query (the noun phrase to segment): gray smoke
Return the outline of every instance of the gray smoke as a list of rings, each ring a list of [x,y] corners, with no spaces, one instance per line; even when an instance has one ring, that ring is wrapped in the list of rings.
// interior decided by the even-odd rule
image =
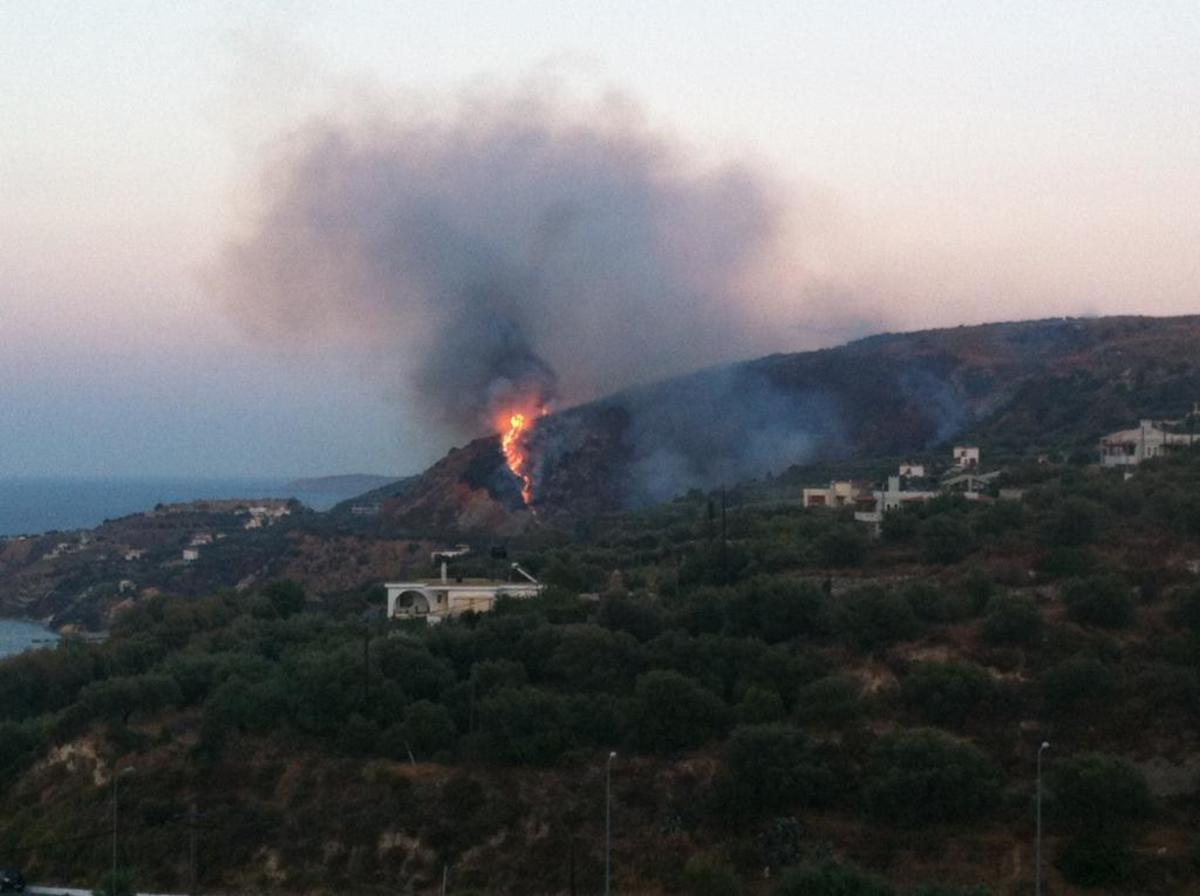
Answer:
[[[674,143],[603,105],[575,113],[544,97],[523,95],[462,103],[452,112],[426,117],[400,112],[311,120],[279,142],[265,160],[255,216],[223,255],[215,280],[228,303],[252,330],[277,339],[340,342],[395,359],[414,401],[460,436],[491,428],[496,410],[522,397],[570,404],[645,381],[776,347],[786,338],[751,287],[779,236],[780,218],[769,181],[736,164],[701,170]]]

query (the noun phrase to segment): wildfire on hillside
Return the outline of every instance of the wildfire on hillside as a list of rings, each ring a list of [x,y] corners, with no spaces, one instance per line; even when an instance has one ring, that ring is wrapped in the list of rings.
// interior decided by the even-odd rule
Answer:
[[[538,406],[531,409],[511,410],[501,414],[498,426],[501,436],[501,447],[508,468],[521,481],[521,495],[526,506],[531,506],[533,495],[533,482],[529,442],[536,420],[549,412],[544,406]]]

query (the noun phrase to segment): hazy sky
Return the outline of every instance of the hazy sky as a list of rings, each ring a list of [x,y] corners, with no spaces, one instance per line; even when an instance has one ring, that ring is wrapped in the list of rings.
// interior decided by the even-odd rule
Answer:
[[[323,345],[262,343],[250,337],[207,286],[214,261],[252,211],[265,145],[308,115],[357,105],[444,104],[464,90],[549,82],[584,105],[612,92],[701,163],[739,158],[781,184],[797,226],[796,265],[851,292],[867,326],[898,328],[1065,314],[1200,312],[1200,4],[1189,2],[804,2],[420,0],[344,3],[5,1],[0,18],[0,475],[64,473],[262,475],[415,470],[448,447],[379,371],[385,360]],[[781,347],[809,348],[845,335],[817,310],[780,335]]]

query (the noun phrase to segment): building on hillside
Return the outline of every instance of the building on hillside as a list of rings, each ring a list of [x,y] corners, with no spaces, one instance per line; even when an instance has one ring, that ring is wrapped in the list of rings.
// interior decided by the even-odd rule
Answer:
[[[484,579],[450,578],[444,561],[440,578],[386,583],[388,618],[421,618],[433,623],[467,612],[490,612],[499,597],[529,598],[539,595],[545,587],[517,564],[512,564],[512,570],[522,578],[516,581],[499,581]]]
[[[869,487],[859,483],[848,481],[835,481],[823,488],[804,488],[802,494],[802,502],[804,507],[843,507],[854,506],[864,499],[870,499],[871,493]]]
[[[213,534],[205,532],[193,534],[190,540],[190,546],[201,546],[213,544]]]
[[[856,521],[866,524],[874,533],[878,534],[885,512],[901,508],[911,503],[923,503],[935,497],[939,492],[927,490],[912,490],[904,488],[900,476],[891,476],[888,480],[885,488],[874,492],[870,506],[855,513]]]
[[[926,469],[924,465],[906,462],[899,465],[898,474],[901,478],[922,479],[926,477]]]
[[[1146,460],[1192,445],[1195,439],[1194,434],[1170,432],[1163,427],[1169,423],[1143,419],[1137,428],[1119,431],[1105,436],[1100,440],[1099,447],[1101,465],[1105,467],[1135,466]]]
[[[183,548],[182,555],[182,559],[184,563],[191,563],[197,561],[200,556],[200,550],[196,547]]]
[[[966,469],[972,469],[979,466],[981,457],[979,448],[975,446],[955,446],[953,449],[953,460],[955,468]]]
[[[965,494],[969,498],[976,497],[1001,476],[1002,471],[995,471],[987,473],[977,473],[969,470],[964,472],[953,472],[942,480],[941,487],[943,491]]]

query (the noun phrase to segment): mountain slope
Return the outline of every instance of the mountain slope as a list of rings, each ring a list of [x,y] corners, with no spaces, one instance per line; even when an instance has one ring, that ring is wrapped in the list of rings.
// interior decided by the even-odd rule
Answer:
[[[891,456],[919,452],[957,436],[977,439],[989,449],[1015,454],[1090,446],[1099,435],[1145,416],[1173,416],[1187,412],[1200,396],[1200,316],[1172,318],[1055,319],[881,335],[826,350],[772,356],[713,369],[619,393],[540,420],[532,442],[535,516],[523,507],[515,479],[505,468],[496,437],[483,438],[449,454],[383,507],[386,520],[403,527],[469,530],[515,530],[537,519],[561,521],[663,500],[692,488],[708,488],[820,460]]]

